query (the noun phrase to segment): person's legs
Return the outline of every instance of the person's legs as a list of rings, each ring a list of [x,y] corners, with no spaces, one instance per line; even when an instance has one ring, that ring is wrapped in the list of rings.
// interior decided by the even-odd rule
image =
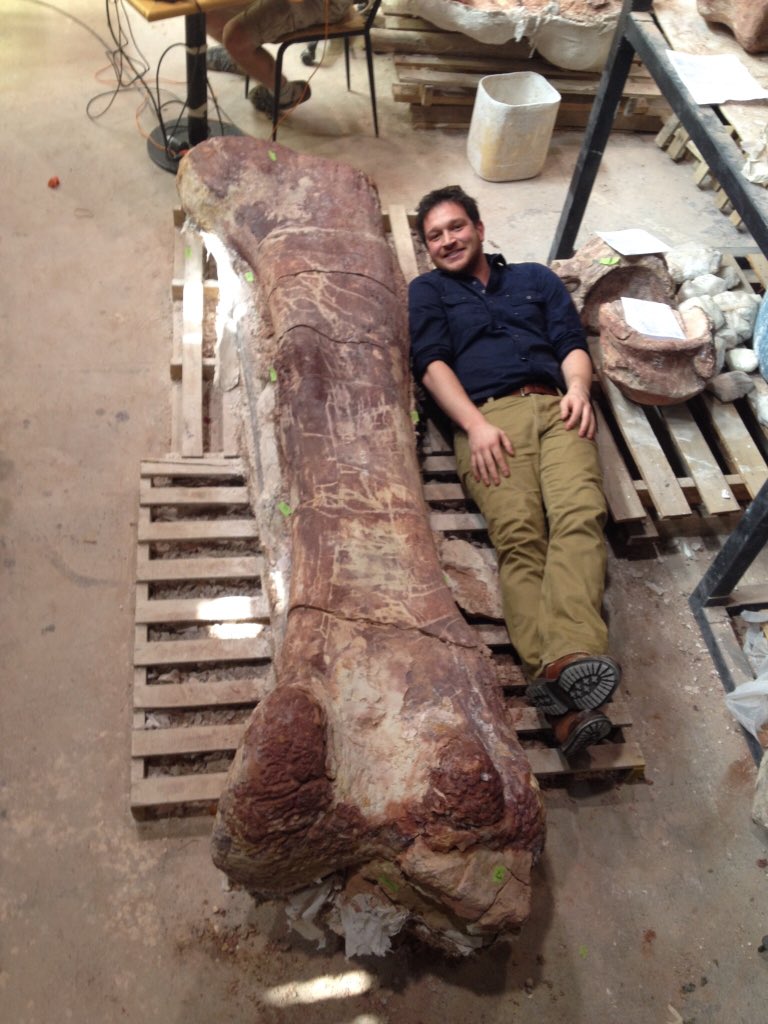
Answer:
[[[579,437],[575,430],[565,430],[560,416],[558,399],[533,397],[538,400],[536,404],[541,442],[541,485],[549,535],[539,614],[541,641],[542,667],[575,652],[605,654],[608,642],[607,628],[601,612],[606,570],[606,550],[604,533],[606,508],[596,443]]]
[[[467,436],[457,431],[455,445],[459,475],[466,492],[477,505],[486,521],[490,538],[497,555],[502,602],[507,630],[527,674],[533,677],[541,666],[541,644],[539,614],[542,584],[547,556],[546,526],[539,479],[539,444],[530,396],[499,399],[482,409],[491,422],[505,430],[515,447],[515,455],[509,461],[511,473],[497,486],[486,486],[472,476]]]

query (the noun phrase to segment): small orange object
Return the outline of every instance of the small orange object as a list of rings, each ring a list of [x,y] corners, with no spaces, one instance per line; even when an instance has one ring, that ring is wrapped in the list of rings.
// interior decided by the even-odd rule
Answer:
[[[54,175],[48,181],[48,187],[54,189],[59,187],[60,181],[59,177]]]

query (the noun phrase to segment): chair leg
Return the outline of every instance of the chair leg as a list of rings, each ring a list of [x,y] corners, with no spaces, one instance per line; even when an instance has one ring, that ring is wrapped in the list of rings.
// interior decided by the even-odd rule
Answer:
[[[379,136],[376,95],[373,58],[371,42],[368,31],[365,34],[365,46],[372,108],[374,127],[376,137]]]
[[[249,88],[249,78],[246,74],[245,81],[244,90],[245,98],[249,97],[248,96]]]

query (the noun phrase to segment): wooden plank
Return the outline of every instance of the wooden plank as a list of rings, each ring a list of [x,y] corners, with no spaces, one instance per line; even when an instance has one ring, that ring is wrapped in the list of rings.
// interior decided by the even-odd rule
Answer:
[[[461,484],[457,482],[426,482],[423,486],[423,494],[427,502],[458,501],[467,501]]]
[[[248,579],[257,579],[262,576],[264,567],[263,558],[254,556],[231,557],[206,557],[190,559],[153,559],[138,567],[138,574],[137,578],[139,582],[175,582],[195,580]]]
[[[252,519],[219,519],[217,520],[177,520],[166,522],[153,522],[139,527],[138,534],[139,541],[151,542],[190,541],[212,541],[246,539],[258,539],[259,535],[257,523]]]
[[[620,430],[638,468],[647,485],[660,518],[673,518],[691,515],[691,509],[677,480],[663,453],[642,407],[626,399],[612,381],[601,374],[601,385],[608,399]]]
[[[226,680],[207,683],[175,683],[142,685],[134,686],[134,708],[149,710],[192,710],[198,708],[213,708],[242,705],[255,704],[274,688],[273,674],[270,667],[270,672],[262,677]]]
[[[487,527],[484,519],[479,513],[459,512],[432,512],[429,517],[431,529],[440,532],[457,531],[461,532],[474,531],[485,531]]]
[[[166,807],[187,804],[216,802],[223,791],[227,778],[227,772],[203,773],[181,776],[154,776],[133,782],[131,788],[131,805],[134,810]]]
[[[513,716],[515,729],[518,735],[525,735],[544,732],[551,733],[551,726],[545,715],[532,706],[510,708],[510,712]],[[601,709],[610,719],[614,727],[621,728],[627,728],[632,726],[633,722],[628,704],[622,700],[616,700],[604,705]]]
[[[136,623],[153,624],[173,624],[203,622],[215,623],[228,622],[246,622],[268,620],[270,612],[266,596],[262,594],[258,596],[233,595],[213,598],[187,598],[142,600],[136,599],[135,618]]]
[[[661,407],[660,411],[676,450],[695,483],[702,502],[708,514],[713,515],[732,512],[738,510],[738,504],[698,426],[687,407],[682,405]]]
[[[569,762],[558,749],[531,748],[525,751],[534,773],[539,778],[555,776],[566,777],[573,777],[575,773],[588,774],[619,772],[636,772],[641,775],[645,767],[645,760],[639,747],[634,741],[619,743],[611,743],[605,742],[589,748],[576,759],[576,763]]]
[[[247,726],[247,721],[233,724],[195,726],[172,728],[134,730],[131,737],[133,757],[162,757],[176,754],[181,755],[235,751],[239,746]],[[551,731],[551,727],[545,716],[536,709],[529,707],[514,710],[515,728],[519,736]],[[625,702],[612,702],[605,709],[615,727],[628,727],[632,725],[632,720]]]
[[[158,757],[176,754],[183,755],[221,751],[236,751],[246,729],[246,722],[236,724],[193,726],[188,727],[134,730],[131,737],[132,757]]]
[[[457,475],[456,461],[454,455],[439,455],[435,456],[427,456],[422,461],[422,469],[425,474],[450,474]]]
[[[203,242],[198,233],[189,228],[182,232],[185,248],[184,293],[182,301],[183,328],[182,335],[181,423],[180,428],[181,453],[186,456],[201,456],[203,452],[203,384],[202,361],[204,302],[203,287]]]
[[[740,415],[732,403],[722,403],[712,395],[706,393],[702,396],[709,414],[713,428],[732,468],[738,473],[752,500],[768,477],[768,468],[764,459]]]
[[[391,204],[389,208],[389,223],[393,242],[400,267],[407,285],[419,272],[413,245],[412,235],[405,208],[401,205]]]
[[[195,640],[157,641],[148,641],[144,643],[136,643],[134,650],[134,665],[138,667],[181,665],[188,664],[208,664],[222,662],[237,662],[267,660],[272,657],[272,634],[265,630],[263,635],[241,639],[228,639],[210,638]]]
[[[617,523],[635,522],[645,519],[646,513],[631,477],[603,414],[599,408],[595,407],[598,428],[596,438],[603,477],[603,488],[612,519]]]
[[[140,483],[140,503],[144,506],[170,505],[175,506],[249,506],[248,488],[244,486],[226,487],[222,486],[208,487],[178,487],[152,486],[148,480],[142,479]]]
[[[472,626],[472,628],[478,640],[490,648],[497,647],[508,647],[512,644],[506,628],[503,624],[485,623]]]
[[[241,478],[245,478],[245,468],[242,459],[236,457],[230,458],[207,454],[199,459],[181,459],[170,456],[164,459],[144,460],[140,466],[141,477],[182,477]]]

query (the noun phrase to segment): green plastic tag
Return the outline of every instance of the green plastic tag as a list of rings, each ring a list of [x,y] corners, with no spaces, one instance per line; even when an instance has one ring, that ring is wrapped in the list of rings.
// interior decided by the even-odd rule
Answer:
[[[273,366],[269,370],[269,380],[273,383],[277,381],[277,372]]]
[[[599,264],[608,266],[612,266],[620,262],[620,257],[616,256],[612,257],[603,257],[598,260]]]
[[[286,502],[282,501],[278,503],[278,509],[283,516],[287,518],[292,515],[292,507]]]
[[[418,410],[412,410],[410,414],[411,419],[414,424],[418,424],[420,420],[420,416]]]
[[[269,150],[268,153],[269,158],[274,162],[277,160],[277,155],[275,151],[273,150]]]
[[[249,270],[245,272],[245,279],[250,283],[254,282],[254,276],[253,271]]]

